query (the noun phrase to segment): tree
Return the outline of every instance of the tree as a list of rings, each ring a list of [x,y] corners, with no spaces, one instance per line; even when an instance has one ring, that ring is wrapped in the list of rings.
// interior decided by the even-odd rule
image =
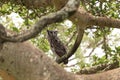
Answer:
[[[97,31],[95,33],[96,38],[103,36],[103,41],[104,45],[103,48],[106,54],[106,59],[108,59],[108,56],[112,55],[113,57],[113,54],[109,54],[113,52],[117,53],[114,57],[113,63],[120,63],[119,62],[119,47],[116,47],[116,50],[113,51],[106,42],[106,34],[110,34],[110,29],[108,28],[119,28],[120,26],[119,27],[120,20],[118,20],[119,18],[119,12],[117,16],[117,14],[113,12],[105,13],[106,10],[103,10],[103,6],[105,5],[104,9],[109,9],[111,8],[107,8],[112,5],[113,6],[113,10],[119,11],[119,1],[99,1],[95,0],[91,1],[81,0],[82,1],[76,0],[68,0],[70,1],[64,0],[35,0],[15,0],[11,1],[7,0],[1,1],[1,6],[8,4],[9,8],[5,9],[5,11],[1,9],[1,14],[4,15],[11,13],[13,9],[21,15],[21,10],[25,8],[28,10],[22,12],[29,13],[29,10],[33,11],[31,12],[31,16],[27,16],[27,19],[25,16],[25,21],[26,25],[30,25],[28,19],[32,17],[33,18],[37,17],[42,16],[34,25],[27,30],[17,34],[8,30],[5,31],[5,30],[4,26],[0,25],[0,30],[1,34],[0,36],[1,44],[0,61],[1,67],[0,65],[1,72],[1,76],[6,78],[6,80],[15,80],[13,79],[20,80],[84,80],[115,80],[119,79],[119,71],[118,64],[117,65],[117,69],[110,71],[96,74],[88,75],[77,75],[70,73],[67,72],[51,59],[46,56],[43,52],[34,47],[31,43],[26,41],[28,40],[35,37],[40,33],[40,36],[44,28],[48,27],[52,27],[51,26],[47,26],[53,23],[60,22],[67,18],[73,22],[77,27],[79,38],[80,44],[83,37],[83,34],[86,28],[95,28]],[[68,52],[68,54],[62,57],[57,63],[61,63],[63,60],[67,59],[75,53]],[[19,32],[19,30],[18,29],[13,27],[12,29]],[[111,17],[114,17],[114,19],[105,17],[107,15]],[[52,13],[51,12],[55,10],[54,7],[58,10]],[[44,14],[39,14],[37,13],[42,12],[43,10]],[[81,8],[80,6],[79,8],[79,4],[80,2],[82,6]],[[87,8],[86,9],[85,11],[82,7]],[[96,7],[98,4],[100,8]],[[15,6],[20,6],[19,8]],[[86,10],[90,12],[89,14]],[[52,5],[52,9],[50,8]],[[44,16],[41,15],[46,15]],[[109,75],[114,75],[112,76]]]

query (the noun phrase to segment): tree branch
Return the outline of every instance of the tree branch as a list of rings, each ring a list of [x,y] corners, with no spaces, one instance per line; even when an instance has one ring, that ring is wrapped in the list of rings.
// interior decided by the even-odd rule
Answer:
[[[97,43],[93,49],[91,51],[88,56],[85,56],[85,58],[86,58],[90,57],[92,53],[93,53],[96,48],[97,47],[103,43],[105,41],[102,40],[101,42]]]
[[[11,36],[3,36],[2,39],[6,41],[7,43],[7,41],[10,42],[22,42],[35,37],[41,32],[44,28],[53,23],[59,22],[65,19],[66,18],[67,18],[74,14],[78,7],[80,2],[80,0],[69,0],[65,7],[61,9],[61,10],[54,13],[52,13],[46,16],[41,17],[40,19],[31,29],[24,32],[22,32],[19,34]]]
[[[101,27],[105,27],[108,26],[106,27],[116,28],[120,28],[120,20],[111,18],[103,17],[97,17],[93,16],[95,17],[91,18],[90,23],[90,25],[96,25]]]
[[[119,62],[112,62],[114,63],[107,64],[103,64],[95,66],[91,67],[93,68],[84,69],[80,70],[77,74],[91,74],[96,73],[100,71],[105,71],[117,68],[119,67]]]

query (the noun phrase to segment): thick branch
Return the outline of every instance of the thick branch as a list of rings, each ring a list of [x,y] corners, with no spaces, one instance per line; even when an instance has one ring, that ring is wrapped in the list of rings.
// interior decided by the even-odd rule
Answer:
[[[72,74],[65,72],[64,69],[54,62],[53,61],[53,60],[48,57],[43,52],[36,48],[28,42],[18,43],[10,43],[6,42],[8,43],[4,43],[3,49],[0,52],[0,70],[3,70],[15,77],[16,80],[78,80],[80,79],[75,79],[75,75],[71,76],[68,75],[72,75]]]
[[[78,75],[80,76],[64,71],[64,69],[57,64],[51,59],[41,51],[34,46],[29,43],[30,42],[16,43],[7,43],[9,42],[5,43],[3,48],[0,52],[0,73],[1,71],[2,70],[7,72],[7,73],[12,75],[17,80],[119,80],[120,78],[120,68],[118,69],[97,74],[89,75]],[[7,79],[10,80],[12,79]],[[111,76],[112,75],[114,76]]]
[[[65,7],[60,10],[60,11],[53,13],[50,14],[46,16],[41,17],[41,19],[29,30],[25,32],[23,32],[20,34],[12,36],[5,36],[2,38],[6,41],[13,42],[20,42],[25,41],[36,36],[37,36],[37,34],[41,32],[46,26],[47,28],[47,25],[54,23],[59,22],[65,19],[66,18],[67,18],[73,14],[77,9],[79,5],[80,1],[78,0],[69,0]]]
[[[87,26],[81,27],[83,26],[78,26],[84,29],[86,29],[86,27],[96,25],[96,26],[105,27],[118,28],[120,28],[120,20],[112,18],[102,17],[97,16],[97,17],[91,14],[90,14],[83,9],[84,8],[79,7],[78,11],[73,15],[75,16],[70,17],[70,20],[74,22],[78,25],[79,23],[79,25],[83,25],[83,24]]]
[[[105,27],[108,26],[106,27],[116,28],[120,28],[120,20],[111,18],[103,17],[97,17],[99,18],[95,17],[93,18],[94,20],[94,24],[91,19],[92,26],[93,25],[97,25],[101,27]]]

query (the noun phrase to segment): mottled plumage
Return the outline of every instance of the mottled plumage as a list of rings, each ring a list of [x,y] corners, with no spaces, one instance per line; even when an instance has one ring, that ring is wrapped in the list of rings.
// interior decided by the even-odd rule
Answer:
[[[66,49],[64,45],[57,36],[57,31],[53,31],[47,30],[48,38],[49,44],[50,42],[51,50],[52,50],[55,55],[56,53],[57,58],[55,59],[58,59],[67,53]],[[64,64],[67,64],[68,62],[68,60],[66,60],[65,59]]]

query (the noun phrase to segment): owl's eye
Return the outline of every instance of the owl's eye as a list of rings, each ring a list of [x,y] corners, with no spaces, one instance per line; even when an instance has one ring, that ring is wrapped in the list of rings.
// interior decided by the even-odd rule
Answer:
[[[50,34],[53,34],[52,30],[51,32],[50,30]]]

